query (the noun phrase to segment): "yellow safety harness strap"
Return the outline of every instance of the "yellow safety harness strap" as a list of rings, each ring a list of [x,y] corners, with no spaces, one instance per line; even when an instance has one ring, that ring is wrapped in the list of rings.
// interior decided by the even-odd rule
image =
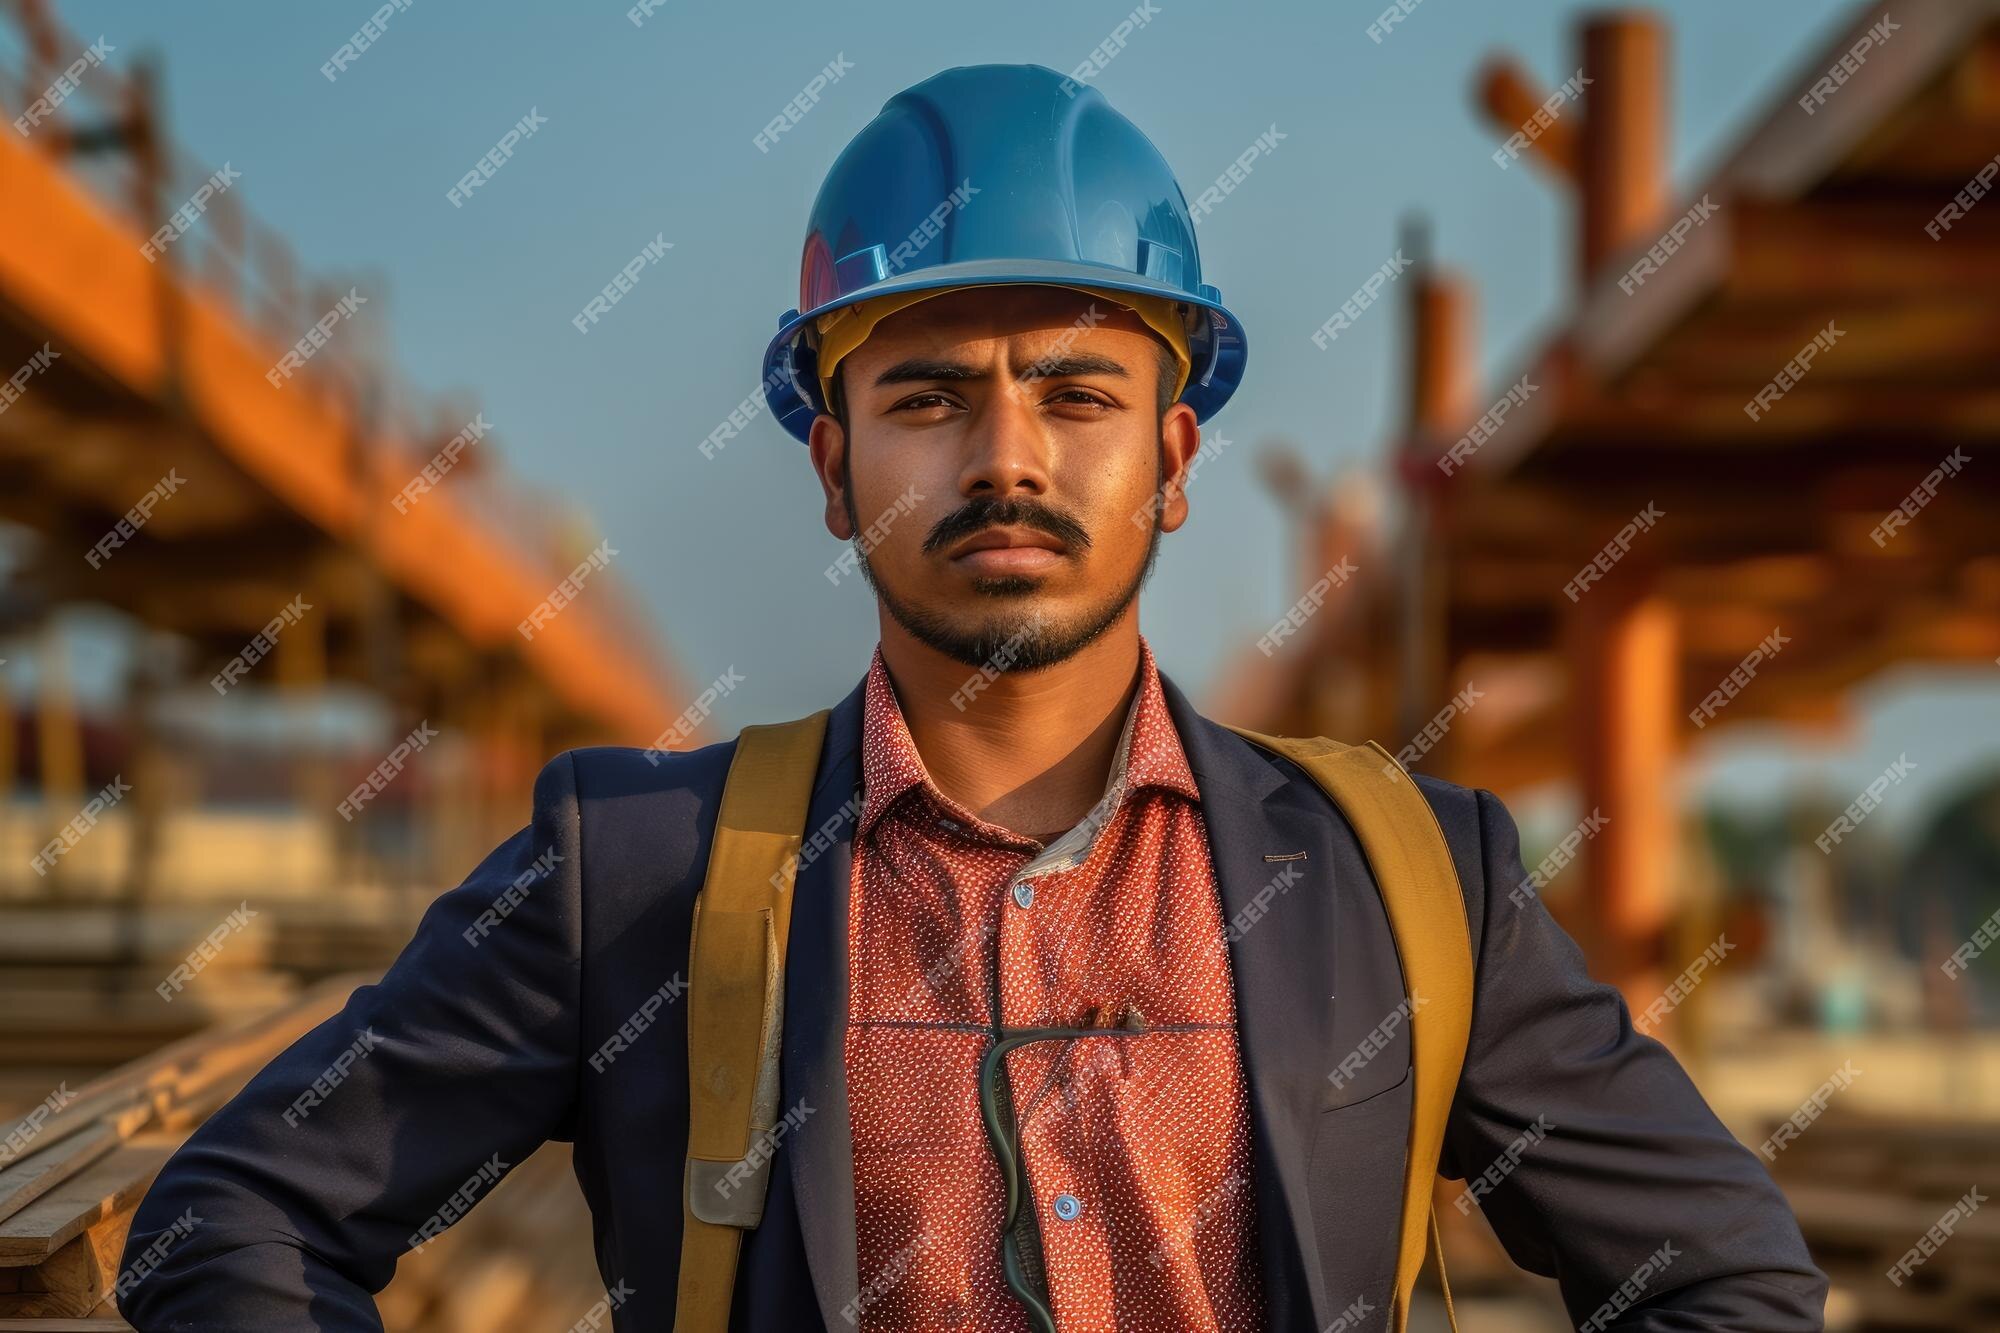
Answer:
[[[1469,1036],[1475,983],[1469,932],[1457,871],[1434,812],[1401,765],[1379,745],[1347,746],[1322,737],[1285,739],[1231,726],[1243,737],[1289,758],[1313,776],[1354,828],[1388,914],[1408,994],[1414,1087],[1391,1327],[1397,1333],[1406,1329],[1411,1295],[1427,1249],[1434,1249],[1448,1318],[1456,1329],[1433,1208],[1433,1192],[1439,1155]]]
[[[779,1089],[784,967],[794,876],[830,709],[793,722],[745,727],[740,734],[719,807],[703,887],[695,903],[691,930],[688,1001],[689,1127],[684,1189],[684,1228],[674,1333],[726,1333],[743,1233],[761,1221],[769,1183]]]

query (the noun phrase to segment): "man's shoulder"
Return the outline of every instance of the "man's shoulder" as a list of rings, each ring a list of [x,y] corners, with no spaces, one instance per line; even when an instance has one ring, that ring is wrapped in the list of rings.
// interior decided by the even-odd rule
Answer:
[[[1475,839],[1479,836],[1482,819],[1482,795],[1488,801],[1497,802],[1491,791],[1412,771],[1409,778],[1425,798],[1448,837],[1456,830],[1464,829]]]
[[[1423,797],[1455,850],[1461,837],[1477,843],[1481,834],[1482,806],[1488,803],[1498,805],[1498,799],[1491,792],[1408,769],[1383,759],[1384,780],[1401,781],[1406,777]],[[1323,803],[1338,811],[1338,805],[1303,768],[1287,755],[1265,751],[1258,747],[1264,758],[1282,772],[1302,799],[1316,804]],[[1351,748],[1368,749],[1366,743],[1333,742],[1336,746],[1347,744]]]
[[[1490,791],[1407,769],[1384,759],[1385,781],[1407,782],[1423,797],[1449,852],[1475,937],[1485,917],[1487,842],[1501,832],[1500,823],[1505,820],[1511,833],[1511,822],[1498,798]],[[1267,753],[1267,758],[1287,777],[1290,789],[1289,799],[1323,811],[1346,826],[1352,823],[1336,801],[1304,769],[1287,756]]]
[[[571,789],[580,800],[639,796],[690,789],[720,789],[735,751],[736,737],[731,737],[684,751],[620,745],[590,745],[561,750],[546,761],[537,780],[537,791],[550,784]]]
[[[576,888],[589,900],[593,937],[607,941],[640,919],[651,906],[698,889],[735,742],[734,738],[687,750],[670,751],[618,745],[589,745],[559,751],[545,761],[533,786],[534,826],[556,841],[576,848]]]
[[[737,743],[734,737],[688,750],[666,750],[616,745],[589,745],[562,750],[546,760],[534,782],[533,799],[536,820],[575,827],[593,852],[592,862],[600,872],[635,860],[664,857],[674,865],[701,859]]]

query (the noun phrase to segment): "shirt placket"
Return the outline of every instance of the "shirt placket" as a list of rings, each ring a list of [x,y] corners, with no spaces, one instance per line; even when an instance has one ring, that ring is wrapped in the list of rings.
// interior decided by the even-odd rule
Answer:
[[[1103,828],[1123,798],[1124,774],[1121,764],[1106,795],[1078,825],[1033,855],[1009,876],[999,902],[996,959],[999,1020],[1004,1027],[1069,1026],[1080,1016],[1057,1010],[1051,990],[1054,981],[1045,963],[1053,932],[1058,933],[1072,904],[1062,900],[1065,883],[1091,854]],[[1077,1270],[1075,1247],[1088,1246],[1101,1223],[1079,1181],[1071,1179],[1072,1165],[1058,1156],[1033,1152],[1021,1118],[1038,1091],[1041,1078],[1016,1080],[1010,1073],[1008,1084],[1022,1158],[1026,1239],[1041,1252],[1039,1267],[1054,1303],[1055,1272]],[[1044,1047],[1044,1057],[1031,1063],[1042,1071],[1053,1054]],[[1019,1060],[1031,1046],[1008,1057],[1010,1065]]]

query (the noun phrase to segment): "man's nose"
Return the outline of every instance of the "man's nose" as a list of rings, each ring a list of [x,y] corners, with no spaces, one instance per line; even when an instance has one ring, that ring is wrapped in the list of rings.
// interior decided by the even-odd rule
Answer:
[[[1030,387],[1017,380],[1003,381],[969,424],[964,438],[965,458],[959,482],[961,495],[1003,497],[1024,489],[1038,494],[1048,491],[1049,441]]]

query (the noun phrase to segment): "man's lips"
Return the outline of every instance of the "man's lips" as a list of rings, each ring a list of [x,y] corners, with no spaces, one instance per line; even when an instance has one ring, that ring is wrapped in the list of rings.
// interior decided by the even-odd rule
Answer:
[[[1057,537],[1041,531],[1017,526],[989,527],[951,547],[949,557],[953,562],[976,572],[988,573],[1011,572],[1033,572],[1051,567],[1063,558],[1066,547]]]

